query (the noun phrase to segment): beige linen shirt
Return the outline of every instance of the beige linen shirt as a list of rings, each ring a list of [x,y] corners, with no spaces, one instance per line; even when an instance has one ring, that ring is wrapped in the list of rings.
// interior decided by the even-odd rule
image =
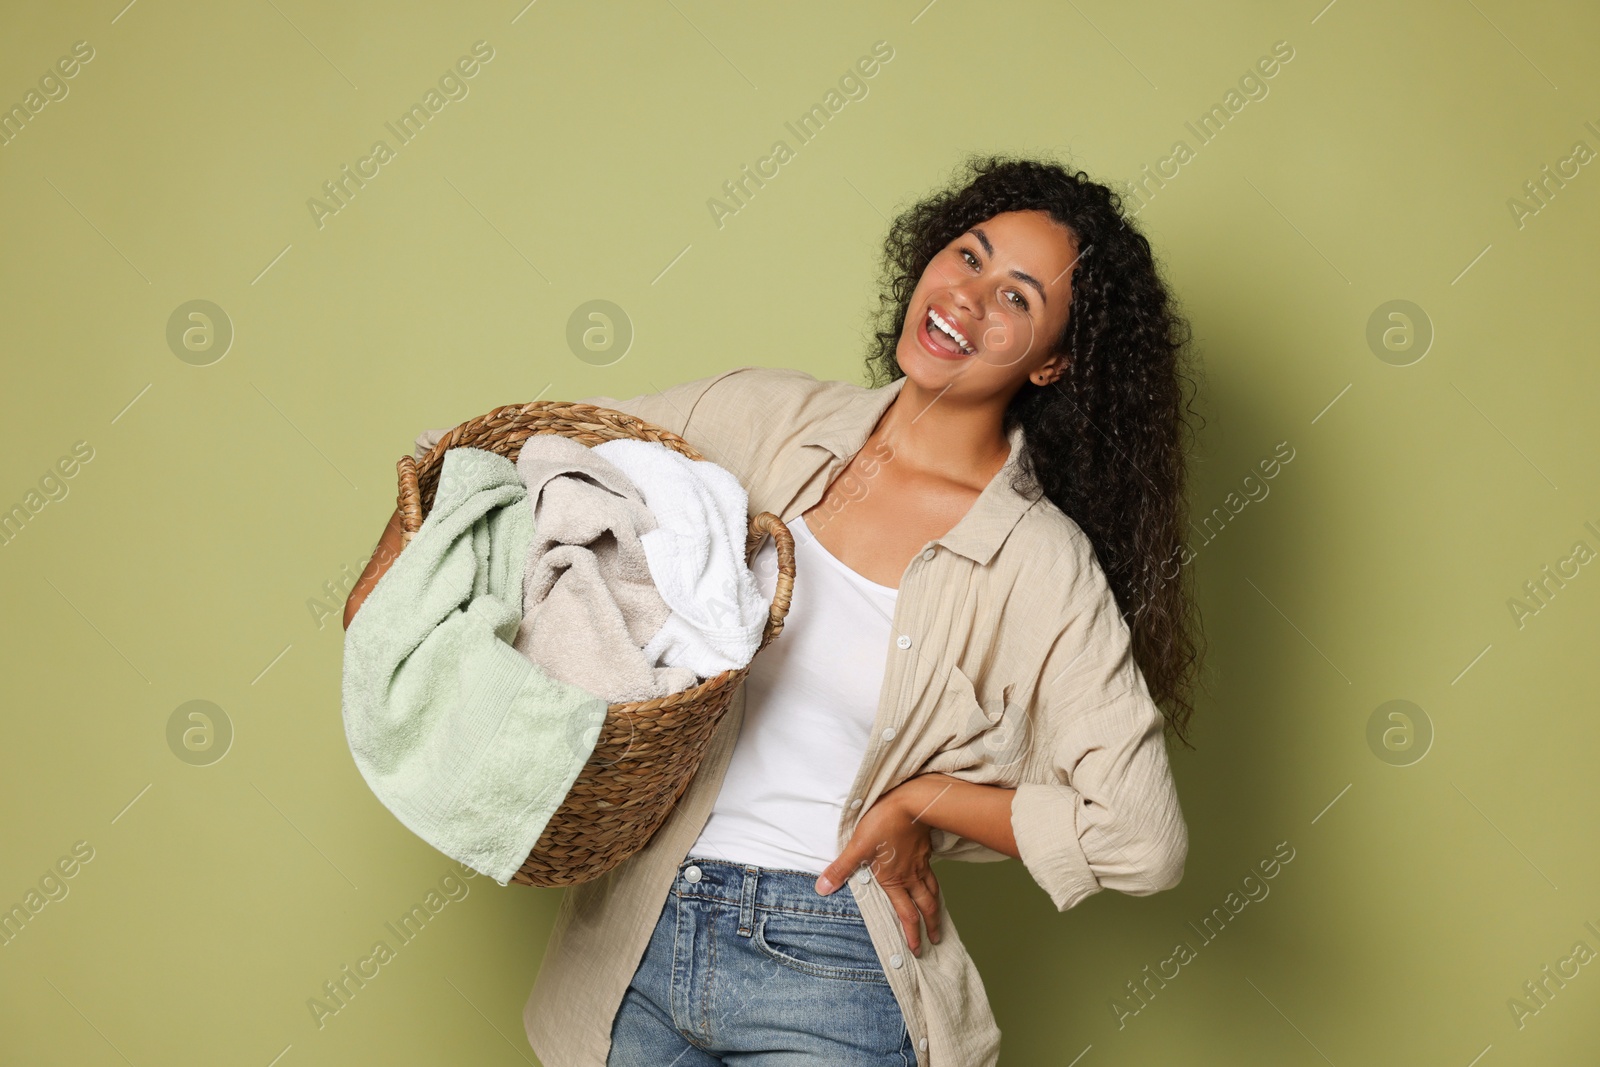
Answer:
[[[901,579],[876,718],[837,830],[841,852],[859,819],[886,790],[919,773],[942,772],[967,781],[1014,788],[1011,823],[1025,869],[1062,912],[1103,888],[1144,896],[1179,884],[1187,855],[1187,832],[1168,764],[1160,714],[1130,653],[1130,634],[1088,539],[1075,522],[1039,493],[1020,495],[1009,486],[1024,438],[1016,427],[1010,457],[959,522],[912,557]],[[546,1067],[605,1067],[614,1018],[669,894],[677,868],[708,819],[741,726],[746,688],[740,685],[695,777],[647,847],[599,879],[566,889],[523,1017],[528,1040]],[[788,522],[812,507],[864,444],[905,381],[873,389],[792,370],[745,366],[632,399],[584,398],[672,430],[736,476],[749,492],[751,513],[768,510]],[[923,1067],[995,1067],[1001,1039],[980,976],[940,898],[940,939],[913,956],[885,891],[868,874],[835,891],[854,893]],[[937,829],[932,836],[934,858],[992,862],[1009,856]],[[429,430],[415,441],[420,458],[447,430]],[[853,497],[872,491],[869,478],[839,487]]]

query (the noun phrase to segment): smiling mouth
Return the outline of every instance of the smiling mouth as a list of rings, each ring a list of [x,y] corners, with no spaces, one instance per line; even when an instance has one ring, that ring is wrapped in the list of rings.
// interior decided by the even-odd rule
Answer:
[[[976,349],[957,328],[930,306],[927,312],[924,325],[929,336],[936,344],[953,354],[958,352],[967,355],[975,354]]]

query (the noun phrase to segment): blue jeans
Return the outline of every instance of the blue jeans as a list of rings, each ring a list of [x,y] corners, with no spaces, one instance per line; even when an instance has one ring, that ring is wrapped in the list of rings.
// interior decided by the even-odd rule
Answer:
[[[689,856],[680,863],[673,886],[613,1024],[608,1067],[914,1067],[918,1060],[904,1020],[849,885],[823,897],[814,890],[816,874]]]

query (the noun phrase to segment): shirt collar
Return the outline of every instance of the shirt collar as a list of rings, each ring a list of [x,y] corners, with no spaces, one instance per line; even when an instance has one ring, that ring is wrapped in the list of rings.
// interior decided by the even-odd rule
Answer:
[[[933,541],[982,565],[988,564],[1022,516],[1043,493],[1036,485],[1025,495],[1012,488],[1012,480],[1018,468],[1025,443],[1024,430],[1019,422],[1007,434],[1012,449],[1007,461],[978,495],[971,508],[951,530]],[[861,449],[877,423],[903,387],[906,379],[902,376],[884,387],[852,390],[839,408],[814,424],[799,438],[800,444],[821,447],[847,464]]]

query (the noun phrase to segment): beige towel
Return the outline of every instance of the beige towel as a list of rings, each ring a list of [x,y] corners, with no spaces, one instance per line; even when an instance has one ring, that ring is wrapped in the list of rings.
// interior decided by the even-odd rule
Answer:
[[[633,484],[618,468],[580,442],[556,433],[530,436],[523,445],[516,466],[527,492],[535,528],[524,572],[523,618],[513,646],[557,679],[617,703],[661,696],[696,685],[701,679],[688,667],[657,667],[642,651],[672,614],[654,583],[639,535],[656,528],[656,520]]]

